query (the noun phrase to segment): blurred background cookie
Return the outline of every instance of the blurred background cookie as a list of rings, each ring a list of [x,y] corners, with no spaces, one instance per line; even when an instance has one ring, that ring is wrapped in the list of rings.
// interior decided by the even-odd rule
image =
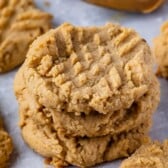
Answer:
[[[6,72],[11,70],[21,64],[24,60],[26,56],[26,53],[29,47],[29,46],[33,41],[35,39],[40,35],[47,31],[47,30],[51,28],[51,15],[40,10],[35,8],[35,6],[32,0],[6,0],[0,2],[0,73]]]
[[[13,150],[13,146],[12,141],[10,137],[6,131],[4,130],[2,120],[0,117],[0,167],[3,168],[7,167],[10,156]]]
[[[161,32],[159,36],[154,39],[154,52],[156,59],[156,60],[158,64],[157,75],[168,79],[168,22],[165,22],[161,28]]]
[[[134,12],[150,13],[151,12],[155,10],[161,6],[163,4],[164,0],[86,0],[87,2],[95,4],[116,9],[129,11]]]

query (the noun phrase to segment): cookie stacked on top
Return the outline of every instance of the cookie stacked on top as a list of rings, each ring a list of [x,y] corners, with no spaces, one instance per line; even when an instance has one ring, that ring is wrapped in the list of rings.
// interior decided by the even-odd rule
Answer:
[[[152,65],[153,65],[151,52],[147,44],[134,30],[122,27],[118,25],[110,24],[100,27],[78,27],[68,24],[64,24],[56,29],[51,30],[33,42],[27,55],[26,61],[20,69],[16,76],[14,85],[15,93],[19,103],[20,125],[24,140],[36,151],[47,158],[48,162],[57,167],[70,164],[82,167],[92,166],[101,162],[108,161],[127,156],[135,151],[140,145],[148,140],[148,133],[151,121],[151,117],[159,102],[159,86],[157,80],[152,71]]]

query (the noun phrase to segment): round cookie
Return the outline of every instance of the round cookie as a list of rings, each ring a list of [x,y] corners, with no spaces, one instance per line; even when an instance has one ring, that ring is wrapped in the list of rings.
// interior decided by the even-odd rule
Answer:
[[[22,63],[25,59],[29,46],[38,36],[46,32],[51,26],[51,15],[50,15],[35,8],[35,4],[34,6],[33,0],[2,0],[0,3],[0,73],[6,72],[11,70]]]
[[[81,167],[87,167],[92,166],[96,164],[128,156],[136,150],[140,145],[148,140],[147,135],[149,129],[150,121],[144,121],[144,124],[139,125],[138,127],[128,132],[123,132],[117,135],[109,135],[97,137],[90,138],[86,137],[75,136],[77,137],[66,136],[63,130],[60,129],[56,130],[52,127],[54,125],[50,124],[38,123],[37,122],[28,117],[23,119],[25,123],[22,127],[22,135],[25,141],[29,144],[31,148],[45,157],[46,157],[49,163],[57,167],[59,164],[59,166],[71,164]],[[26,111],[20,111],[20,113],[28,113],[30,112],[27,107]]]
[[[95,112],[88,115],[83,114],[79,116],[74,115],[73,113],[59,112],[54,109],[47,108],[39,103],[37,97],[31,94],[28,90],[25,84],[25,79],[23,75],[25,69],[23,65],[18,72],[15,79],[15,83],[14,90],[15,88],[15,93],[19,102],[21,114],[20,112],[20,126],[22,127],[25,123],[24,118],[29,117],[38,123],[42,121],[47,125],[53,122],[54,129],[63,129],[65,135],[70,136],[85,136],[90,137],[118,134],[124,131],[128,131],[135,128],[146,120],[151,118],[151,116],[155,109],[158,103],[159,94],[158,90],[158,83],[154,77],[150,86],[150,89],[146,92],[144,96],[143,96],[128,109],[122,109],[117,111],[113,114],[109,113],[106,115]],[[26,108],[24,106],[28,107],[30,110],[26,113],[22,112],[22,108]]]
[[[0,118],[0,166],[1,168],[5,168],[9,159],[10,156],[13,150],[13,146],[12,141],[10,137],[6,131],[5,132],[2,126],[2,122]]]
[[[157,168],[167,168],[168,166],[168,140],[165,140],[162,144],[158,142],[153,142],[143,145],[130,157],[122,162],[121,168]]]
[[[104,6],[109,8],[113,8],[119,10],[123,10],[127,11],[136,12],[149,13],[154,11],[160,7],[165,1],[166,0],[118,0],[120,1],[112,0],[103,0],[105,1],[99,0],[86,0],[87,2],[92,3],[98,5]]]
[[[36,151],[47,158],[49,163],[58,166],[70,164],[82,167],[92,166],[99,163],[112,160],[126,156],[130,154],[146,140],[150,125],[151,117],[159,101],[159,88],[157,80],[152,71],[153,62],[151,52],[145,40],[141,39],[137,33],[131,29],[124,28],[118,25],[110,24],[100,27],[76,27],[69,24],[63,24],[63,25],[46,33],[33,42],[30,48],[24,63],[16,76],[14,85],[15,93],[19,103],[20,125],[23,137],[28,144]]]
[[[165,22],[162,27],[161,30],[161,34],[157,37],[154,39],[154,51],[158,65],[157,75],[160,76],[161,76],[168,79],[168,22]]]
[[[76,27],[69,24],[64,24],[56,29],[48,32],[43,36],[39,37],[32,45],[27,55],[24,73],[26,84],[30,92],[37,96],[40,103],[46,107],[53,108],[59,112],[71,112],[78,116],[82,113],[89,114],[96,111],[97,113],[104,114],[113,113],[116,111],[123,109],[127,109],[135,102],[146,93],[153,81],[152,64],[152,59],[151,52],[147,44],[136,32],[131,29],[125,28],[118,25],[110,24],[100,27]]]

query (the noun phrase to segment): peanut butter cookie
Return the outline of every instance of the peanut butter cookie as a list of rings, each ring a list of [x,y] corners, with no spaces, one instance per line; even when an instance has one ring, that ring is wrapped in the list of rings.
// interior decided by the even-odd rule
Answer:
[[[55,29],[51,30],[34,41],[29,50],[25,61],[16,76],[14,84],[15,93],[19,103],[20,125],[23,137],[28,144],[36,151],[47,158],[48,162],[57,167],[70,164],[82,167],[92,166],[105,161],[108,161],[127,156],[136,150],[141,144],[147,140],[148,132],[151,124],[151,117],[159,102],[159,86],[156,78],[152,71],[153,59],[150,49],[146,43],[136,32],[131,29],[125,28],[118,25],[110,24],[100,27],[76,27],[66,23]]]
[[[116,9],[129,11],[133,12],[137,12],[148,13],[152,12],[157,9],[162,5],[165,0],[118,0],[120,1],[112,0],[85,0],[88,2],[99,5],[112,8]]]
[[[2,125],[2,121],[0,118],[0,166],[1,168],[5,168],[7,165],[7,163],[9,159],[10,155],[12,152],[13,148],[12,141],[10,137],[6,131],[5,132]]]
[[[162,144],[158,142],[156,142],[148,144],[142,146],[129,158],[122,162],[121,168],[167,168],[168,166],[168,140],[165,140]]]
[[[75,165],[81,167],[85,167],[92,166],[99,163],[112,160],[123,157],[127,157],[137,149],[142,144],[149,140],[147,134],[150,127],[150,119],[149,117],[138,125],[133,129],[125,130],[117,134],[108,134],[104,136],[91,137],[83,136],[75,136],[67,135],[64,129],[59,128],[55,129],[55,124],[56,124],[50,114],[43,113],[40,111],[31,111],[28,99],[24,96],[20,103],[19,109],[20,113],[20,120],[22,135],[25,141],[36,151],[42,155],[47,158],[47,162],[52,165],[56,167],[60,167],[65,166],[70,164]],[[36,117],[32,117],[32,113],[36,113]]]
[[[108,135],[109,134],[113,135],[114,134],[118,134],[124,131],[128,131],[135,128],[146,120],[151,118],[152,113],[155,111],[158,100],[158,85],[155,76],[151,85],[145,95],[141,97],[138,101],[133,103],[128,109],[122,109],[117,111],[113,113],[108,113],[107,115],[101,114],[97,112],[93,112],[88,115],[83,113],[83,114],[77,116],[73,113],[59,112],[52,108],[48,108],[39,103],[37,96],[34,95],[29,92],[25,84],[25,79],[23,75],[25,70],[23,66],[18,72],[15,79],[15,92],[19,100],[20,108],[26,101],[28,106],[30,110],[29,116],[30,115],[32,119],[38,122],[43,121],[47,125],[49,121],[45,122],[44,116],[49,119],[51,116],[54,123],[53,127],[57,130],[58,129],[63,129],[65,135],[70,136],[86,136],[91,137]],[[20,124],[21,126],[25,124],[25,120],[22,120],[22,118],[26,118],[27,114],[28,113],[24,113],[22,109],[20,109],[20,119],[21,117]]]
[[[132,153],[142,144],[148,141],[147,133],[148,131],[148,124],[139,125],[139,127],[131,130],[131,131],[122,133],[117,135],[109,135],[97,137],[90,138],[86,137],[71,137],[65,136],[64,131],[59,129],[55,131],[48,125],[42,125],[45,127],[42,127],[33,121],[28,119],[26,125],[22,129],[22,134],[24,139],[30,146],[32,148],[39,153],[48,159],[49,164],[53,165],[57,167],[65,165],[75,165],[81,167],[87,167],[95,165],[102,162],[109,161],[124,157],[128,157]],[[149,121],[145,122],[148,123]]]
[[[154,39],[154,51],[158,65],[157,75],[160,76],[161,76],[168,79],[168,22],[167,22],[165,23],[164,23],[161,29],[161,34],[157,37]]]
[[[51,15],[50,15],[35,8],[35,6],[33,2],[33,0],[2,0],[0,3],[0,73],[2,73],[10,70],[21,64],[24,60],[29,46],[33,41],[35,39],[40,35],[47,31],[51,26]]]
[[[146,43],[136,32],[131,29],[125,28],[118,25],[110,24],[100,27],[88,27],[84,28],[80,27],[75,27],[69,24],[64,24],[56,29],[50,31],[36,40],[32,45],[27,55],[27,59],[25,63],[25,68],[26,84],[29,90],[38,97],[40,103],[47,107],[55,109],[60,112],[70,112],[79,115],[82,113],[89,114],[95,111],[101,114],[105,114],[112,113],[118,110],[128,108],[148,91],[150,85],[153,81],[152,64],[152,58],[150,49]]]

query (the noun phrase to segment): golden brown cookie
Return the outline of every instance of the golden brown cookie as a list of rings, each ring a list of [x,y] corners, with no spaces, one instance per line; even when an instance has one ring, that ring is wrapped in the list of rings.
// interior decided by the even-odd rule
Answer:
[[[26,56],[26,54],[30,44],[40,35],[47,31],[51,26],[51,20],[52,16],[47,13],[43,12],[38,9],[36,9],[33,0],[1,0],[0,5],[0,73],[2,73],[10,70],[21,64],[24,60]]]
[[[22,109],[22,105],[30,108],[29,116],[37,122],[42,122],[49,125],[51,117],[54,123],[53,125],[54,129],[64,129],[64,133],[69,136],[86,136],[91,137],[108,135],[109,134],[113,135],[114,134],[118,134],[124,131],[128,131],[135,128],[146,120],[151,118],[151,114],[155,111],[158,100],[158,84],[155,77],[153,79],[151,85],[149,89],[144,96],[143,96],[136,102],[132,104],[129,109],[123,109],[119,110],[114,113],[109,113],[106,115],[95,112],[88,115],[84,114],[77,116],[72,113],[61,112],[55,111],[57,110],[51,108],[47,108],[39,103],[37,97],[29,92],[25,84],[25,79],[23,75],[24,71],[25,72],[24,65],[18,72],[15,79],[15,92],[19,101],[20,107],[20,119],[21,117],[20,124],[21,126],[25,124],[25,119],[28,113],[24,113]]]
[[[52,117],[56,111],[53,111],[53,113],[47,112],[46,110],[42,111],[42,107],[34,100],[32,96],[25,94],[27,89],[22,87],[23,91],[19,97],[19,104],[20,126],[22,131],[22,135],[25,141],[36,151],[42,155],[47,158],[48,163],[57,167],[66,166],[70,164],[75,165],[81,167],[86,167],[90,166],[106,161],[110,161],[119,158],[129,156],[133,152],[143,143],[149,140],[147,134],[150,127],[151,118],[147,115],[145,119],[138,124],[133,128],[131,130],[131,127],[122,131],[111,134],[108,134],[104,136],[96,136],[92,137],[84,136],[78,136],[68,135],[63,128],[56,128],[55,126],[59,120],[55,120],[55,117]],[[71,126],[71,123],[67,121],[67,125]],[[36,111],[31,111],[34,109]],[[79,125],[77,128],[81,127]],[[86,123],[88,122],[86,119]],[[75,121],[72,122],[75,123]]]
[[[139,126],[139,128],[132,130],[134,132],[122,133],[119,135],[114,136],[106,135],[108,136],[90,138],[84,137],[66,137],[62,131],[60,130],[56,133],[51,134],[52,130],[47,130],[50,132],[40,132],[34,124],[29,123],[28,125],[23,128],[22,133],[24,139],[31,147],[44,156],[49,159],[49,164],[56,166],[61,163],[64,163],[81,167],[87,167],[91,166],[107,161],[111,161],[119,158],[126,157],[135,151],[140,145],[148,140],[147,136],[147,132],[146,128]],[[51,136],[51,139],[48,139],[47,136]],[[46,127],[45,129],[50,129]]]
[[[161,34],[157,37],[154,39],[154,51],[158,65],[157,75],[168,79],[168,22],[165,22],[162,27],[161,30]]]
[[[6,131],[5,132],[2,125],[2,121],[0,118],[0,168],[5,168],[7,164],[8,161],[13,149],[13,146],[12,141],[10,137]]]
[[[168,166],[168,140],[165,140],[162,144],[158,142],[152,142],[149,144],[144,145],[139,148],[131,157],[122,162],[121,168],[167,168]]]
[[[110,24],[100,27],[76,27],[69,24],[64,24],[56,29],[50,31],[36,40],[32,45],[27,55],[27,59],[25,63],[25,80],[29,91],[36,95],[40,103],[49,108],[53,108],[60,112],[70,112],[79,115],[82,113],[89,114],[95,111],[101,114],[105,114],[112,113],[118,110],[130,108],[130,106],[147,92],[153,79],[153,75],[151,67],[152,63],[152,59],[151,52],[147,44],[136,32],[131,29],[125,28],[118,25]]]
[[[136,32],[131,29],[125,28],[118,25],[110,24],[100,27],[76,27],[66,23],[57,28],[48,32],[33,42],[27,55],[26,60],[20,69],[16,76],[14,86],[15,93],[19,103],[20,125],[23,137],[28,144],[36,151],[47,158],[49,163],[58,166],[71,164],[82,167],[92,166],[105,161],[109,161],[129,155],[146,140],[150,125],[152,115],[159,102],[159,86],[156,78],[152,71],[152,54],[147,44]]]
[[[119,1],[113,0],[85,0],[88,2],[99,5],[107,7],[110,7],[116,9],[129,11],[133,12],[137,12],[148,13],[152,12],[157,9],[163,4],[164,0],[117,0]]]
[[[137,149],[140,145],[148,140],[147,135],[150,125],[150,118],[148,114],[145,119],[141,120],[141,123],[136,123],[136,127],[130,127],[126,128],[121,131],[117,129],[116,133],[110,134],[103,136],[93,136],[95,137],[81,136],[67,135],[64,129],[58,128],[55,126],[60,119],[54,120],[55,118],[51,116],[54,113],[49,113],[44,108],[44,111],[40,110],[32,111],[32,107],[29,105],[36,106],[34,102],[30,101],[30,96],[27,100],[25,96],[25,98],[20,99],[20,105],[19,109],[20,113],[20,124],[24,140],[36,151],[42,155],[47,158],[48,163],[53,165],[57,167],[58,165],[61,166],[70,164],[75,165],[81,167],[85,167],[92,166],[99,163],[113,160],[119,158],[128,156]],[[70,125],[76,121],[69,122],[63,121]],[[81,125],[77,125],[77,129],[79,129]],[[86,119],[86,125],[88,121]],[[95,122],[94,120],[91,122]]]

